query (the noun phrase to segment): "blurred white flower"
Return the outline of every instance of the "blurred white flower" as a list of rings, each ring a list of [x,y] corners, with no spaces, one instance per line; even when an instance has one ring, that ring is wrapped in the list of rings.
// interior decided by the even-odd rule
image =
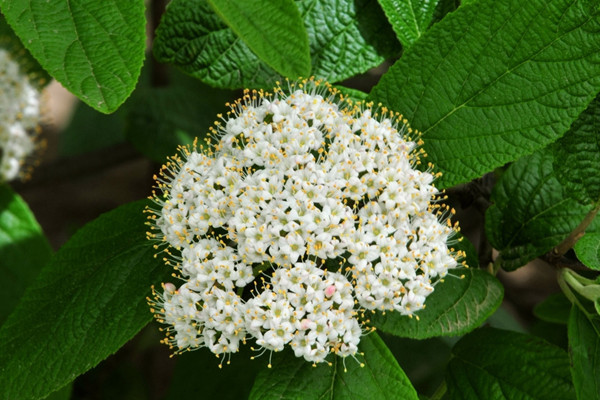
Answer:
[[[168,259],[174,259],[178,273],[185,282],[177,291],[171,283],[150,302],[158,319],[169,326],[166,342],[180,351],[205,346],[217,354],[236,352],[240,344],[251,339],[264,350],[279,351],[290,345],[296,355],[312,362],[322,362],[331,352],[343,357],[356,354],[361,335],[371,329],[363,325],[365,310],[388,310],[411,316],[425,306],[426,297],[434,291],[434,283],[457,265],[457,254],[446,245],[455,230],[443,220],[444,207],[434,201],[438,192],[432,184],[434,175],[415,169],[423,152],[404,136],[413,133],[399,115],[380,109],[376,115],[367,104],[351,104],[328,85],[311,79],[291,85],[288,96],[278,87],[273,94],[248,90],[212,130],[215,143],[206,148],[195,146],[182,149],[182,156],[175,156],[163,167],[154,199],[159,208],[150,211],[151,239],[166,242]]]
[[[40,118],[40,92],[31,85],[27,76],[19,68],[19,64],[13,59],[8,51],[0,48],[0,182],[9,181],[26,174],[22,167],[27,157],[33,153],[36,147],[34,139]]]

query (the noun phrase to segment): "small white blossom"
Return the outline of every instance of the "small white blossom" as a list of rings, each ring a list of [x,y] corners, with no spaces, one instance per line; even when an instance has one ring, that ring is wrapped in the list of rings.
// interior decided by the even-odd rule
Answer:
[[[408,129],[398,116],[383,110],[379,119],[369,108],[335,102],[335,91],[312,80],[291,86],[291,94],[248,92],[232,106],[226,118],[212,130],[218,141],[204,154],[195,148],[183,148],[183,157],[174,157],[164,166],[157,185],[162,193],[154,198],[160,208],[151,214],[152,225],[160,232],[149,236],[168,243],[170,257],[184,283],[177,291],[170,283],[152,304],[160,321],[170,325],[166,341],[180,350],[205,346],[216,354],[236,352],[241,344],[250,339],[265,350],[280,351],[289,345],[296,355],[314,363],[324,361],[331,352],[343,357],[356,354],[363,331],[363,310],[389,310],[410,316],[425,306],[426,297],[434,291],[434,283],[457,265],[457,255],[446,245],[454,229],[440,220],[440,206],[431,205],[437,191],[432,184],[434,175],[414,169],[420,154],[415,143],[403,137]]]

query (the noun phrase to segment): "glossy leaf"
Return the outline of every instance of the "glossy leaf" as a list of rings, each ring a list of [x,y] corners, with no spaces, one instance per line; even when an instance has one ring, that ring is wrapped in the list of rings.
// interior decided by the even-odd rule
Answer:
[[[503,297],[503,287],[498,280],[488,273],[478,269],[461,269],[448,275],[444,281],[437,284],[433,293],[426,300],[426,308],[416,314],[420,319],[403,316],[393,312],[377,313],[371,319],[373,325],[384,332],[398,336],[419,339],[424,339],[439,336],[457,336],[471,331],[479,326],[499,307]],[[465,275],[461,280],[460,275]]]
[[[146,42],[145,31],[144,2],[140,0],[129,1],[109,0],[99,2],[95,0],[59,1],[0,0],[0,7],[7,20],[26,47],[48,73],[56,79],[65,87],[93,108],[105,113],[113,112],[123,103],[135,87],[143,63]]]
[[[145,201],[127,204],[101,216],[77,232],[52,258],[23,296],[17,307],[0,330],[0,398],[34,399],[43,397],[60,388],[113,353],[136,334],[152,317],[145,300],[152,284],[156,284],[170,274],[170,268],[165,267],[162,261],[153,257],[155,251],[145,237]]]
[[[376,333],[361,337],[359,348],[365,355],[359,357],[365,366],[361,368],[357,361],[350,357],[343,362],[343,358],[337,357],[332,358],[332,367],[322,362],[315,367],[310,363],[301,358],[297,358],[291,351],[286,351],[273,359],[273,368],[261,371],[258,375],[250,396],[250,400],[291,399],[330,399],[334,400],[353,399],[418,399],[417,393],[389,350]]]
[[[436,24],[397,61],[381,79],[371,94],[371,99],[403,114],[413,128],[423,132],[424,147],[433,163],[444,173],[437,186],[446,187],[467,181],[543,147],[560,137],[600,90],[600,10],[594,2],[565,0],[480,0],[471,4],[463,5]]]
[[[467,335],[456,344],[453,350],[453,357],[448,366],[446,376],[449,398],[465,400],[494,399],[499,400],[526,399],[530,400],[561,399],[574,399],[575,395],[569,374],[569,360],[565,351],[538,338],[520,333],[489,328],[484,328]]]
[[[240,2],[229,0],[207,0],[221,18],[250,49],[263,61],[282,75],[295,79],[299,76],[309,76],[311,67],[308,38],[301,16],[293,0],[280,0],[276,2],[266,2],[259,0],[247,0]]]
[[[438,0],[379,0],[380,4],[395,32],[397,37],[405,49],[409,47],[421,36],[431,23]]]
[[[576,306],[573,306],[571,312],[568,325],[569,351],[571,362],[571,372],[578,400],[596,399],[600,398],[600,317],[596,316],[590,319]]]
[[[491,243],[500,253],[502,267],[509,270],[517,269],[537,257],[549,251],[567,237],[569,233],[579,225],[591,208],[581,204],[571,198],[568,190],[561,185],[554,172],[552,155],[547,152],[539,151],[530,156],[520,159],[508,168],[494,188],[491,200],[495,203],[486,211],[486,234]]]
[[[239,37],[214,13],[205,0],[173,0],[169,5],[158,29],[153,51],[159,61],[172,63],[184,71],[210,85],[225,88],[258,87],[271,88],[281,77],[273,68],[261,61]],[[309,42],[311,62],[311,74],[334,83],[363,72],[382,63],[386,58],[399,53],[399,46],[393,38],[393,32],[385,21],[385,17],[375,0],[340,1],[336,0],[301,0],[296,3],[303,19]]]
[[[600,270],[600,233],[596,232],[587,233],[575,243],[574,249],[579,260],[588,267],[595,270]]]
[[[3,288],[0,292],[0,327],[12,311],[28,285],[32,283],[39,272],[49,259],[52,253],[50,246],[40,227],[31,211],[23,199],[11,190],[9,186],[0,184],[0,278]]]

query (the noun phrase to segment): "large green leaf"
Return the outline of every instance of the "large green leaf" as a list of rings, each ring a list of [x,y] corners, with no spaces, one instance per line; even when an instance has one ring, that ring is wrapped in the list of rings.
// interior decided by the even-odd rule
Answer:
[[[489,328],[483,328],[464,337],[454,346],[452,358],[447,369],[446,380],[450,399],[471,400],[489,399],[500,400],[525,399],[529,400],[566,399],[574,399],[575,395],[569,374],[569,360],[565,351],[538,338],[520,333]]]
[[[151,285],[157,283],[171,272],[159,259],[153,257],[154,250],[145,237],[145,215],[143,211],[147,201],[125,205],[103,215],[80,230],[56,253],[27,290],[15,310],[0,329],[0,398],[34,399],[43,397],[63,386],[113,353],[136,334],[152,317],[145,300]]]
[[[491,243],[500,253],[502,267],[511,270],[518,268],[535,258],[546,253],[568,236],[571,231],[576,228],[592,207],[583,205],[570,197],[568,190],[561,185],[553,170],[553,157],[549,152],[539,151],[530,156],[520,159],[508,168],[494,188],[491,199],[495,203],[486,211],[486,234]]]
[[[551,147],[555,159],[554,166],[558,177],[562,184],[567,187],[570,192],[577,194],[579,199],[584,202],[593,203],[600,201],[600,98],[596,98],[572,125],[568,132]]]
[[[280,0],[276,2],[267,2],[260,0],[248,0],[237,2],[230,0],[207,0],[221,18],[245,43],[258,57],[282,75],[295,79],[299,76],[309,76],[311,67],[308,38],[301,16],[293,0]]]
[[[138,78],[144,57],[145,45],[145,29],[144,2],[140,0],[121,1],[117,0],[40,1],[24,0],[0,0],[0,6],[4,15],[25,46],[46,70],[64,86],[93,108],[106,113],[114,111],[129,95],[134,88]]]
[[[397,336],[418,339],[422,339],[440,336],[457,336],[469,332],[482,324],[499,306],[503,297],[503,287],[498,280],[488,273],[478,269],[462,269],[455,273],[465,276],[462,279],[453,272],[442,281],[436,285],[434,292],[426,299],[426,308],[415,315],[420,319],[400,315],[394,312],[378,313],[372,316],[371,320],[374,326],[383,331]]]
[[[569,348],[569,353],[571,361],[571,372],[578,400],[596,399],[600,399],[600,317],[597,316],[589,319],[575,304],[571,310],[568,326]]]
[[[378,0],[398,38],[405,49],[411,46],[424,32],[432,21],[438,0]]]
[[[545,146],[560,137],[600,90],[600,11],[597,3],[583,0],[481,0],[460,7],[426,32],[382,78],[371,94],[372,99],[404,114],[413,127],[423,132],[424,147],[433,163],[445,174],[437,184],[446,187],[466,181]]]
[[[258,375],[250,396],[250,400],[291,399],[333,399],[337,400],[350,399],[362,399],[366,400],[377,399],[401,399],[405,400],[418,399],[417,393],[389,350],[377,334],[373,333],[361,338],[359,349],[364,355],[359,358],[364,364],[363,368],[351,357],[344,362],[340,357],[333,357],[331,366],[321,363],[315,367],[303,359],[295,357],[291,351],[286,351],[277,357],[273,357],[273,368],[261,371]]]
[[[158,29],[153,51],[159,61],[172,63],[191,75],[211,85],[224,88],[257,87],[272,87],[280,77],[278,73],[259,59],[241,39],[214,13],[205,0],[173,0],[169,5]],[[386,58],[399,53],[399,47],[376,0],[301,0],[296,2],[305,25],[308,36],[312,66],[312,75],[336,82],[366,71],[382,63]]]
[[[26,288],[35,278],[42,267],[46,264],[52,253],[50,246],[34,216],[23,199],[11,190],[8,185],[0,185],[0,281],[4,287],[0,292],[0,326],[12,311]]]
[[[574,249],[579,260],[588,267],[595,270],[600,270],[600,233],[596,232],[587,233],[575,244]]]

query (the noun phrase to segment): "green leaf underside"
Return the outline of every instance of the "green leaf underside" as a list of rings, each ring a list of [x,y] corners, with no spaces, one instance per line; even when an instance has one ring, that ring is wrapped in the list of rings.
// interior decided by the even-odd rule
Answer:
[[[547,322],[566,325],[568,322],[570,312],[572,304],[565,296],[562,292],[551,295],[542,302],[535,306],[533,312],[536,317]]]
[[[200,138],[199,143],[203,144],[210,126],[218,119],[217,114],[229,111],[225,104],[234,98],[233,92],[211,88],[188,76],[181,76],[178,81],[167,87],[137,89],[127,105],[129,109],[126,119],[126,135],[138,150],[153,160],[161,163],[165,161],[165,157],[174,155],[177,151],[177,146],[192,143],[195,137]]]
[[[567,354],[563,350],[536,337],[519,333],[489,328],[484,328],[467,335],[456,344],[453,350],[453,356],[447,368],[446,379],[450,399],[472,400],[489,399],[501,400],[524,399],[538,400],[555,399],[574,399],[575,395],[569,374],[569,362]]]
[[[0,185],[0,282],[2,282],[2,289],[0,293],[0,327],[12,311],[26,288],[35,278],[40,270],[48,260],[53,252],[39,225],[24,200],[10,189],[9,185]]]
[[[568,327],[569,348],[571,363],[571,372],[578,400],[595,399],[600,399],[600,317],[596,316],[591,320],[576,306],[573,306],[569,320]]]
[[[433,293],[426,300],[426,308],[417,313],[419,320],[398,314],[394,312],[378,313],[372,316],[371,321],[374,326],[384,332],[398,336],[416,339],[424,339],[439,336],[457,336],[471,331],[482,324],[500,306],[503,296],[503,287],[496,278],[488,273],[478,269],[461,269],[448,275],[444,281],[437,284]],[[463,280],[458,277],[464,275]]]
[[[114,111],[121,105],[135,87],[144,58],[145,44],[145,29],[144,2],[139,0],[133,1],[105,0],[100,2],[93,0],[66,1],[0,0],[0,6],[6,18],[26,47],[45,69],[65,87],[95,109],[107,113]]]
[[[461,7],[426,32],[382,78],[371,94],[372,99],[404,114],[413,128],[423,132],[424,146],[432,161],[444,174],[437,186],[444,187],[467,181],[495,168],[541,148],[560,137],[600,90],[600,12],[593,2],[568,0],[481,0]]]
[[[269,88],[282,78],[277,72],[260,60],[240,38],[219,19],[205,0],[173,0],[169,5],[158,29],[153,51],[159,61],[172,63],[187,73],[213,86],[224,88],[259,87]],[[393,34],[376,0],[359,0],[351,2],[336,0],[304,0],[296,2],[303,20],[308,36],[312,66],[312,75],[333,82],[337,82],[365,71],[380,64],[387,58],[399,52],[399,46],[393,38]]]
[[[359,346],[359,351],[365,354],[357,357],[366,365],[362,368],[351,356],[344,361],[348,372],[345,372],[343,359],[339,357],[332,357],[332,366],[320,362],[316,367],[302,358],[297,358],[289,349],[273,356],[273,368],[261,371],[258,375],[250,395],[250,400],[291,399],[317,399],[321,400],[330,399],[362,399],[366,400],[377,399],[401,399],[405,400],[418,399],[417,393],[389,350],[377,334],[373,333],[362,337]]]
[[[32,399],[42,397],[60,388],[117,350],[137,333],[152,317],[145,300],[152,284],[157,284],[171,273],[159,258],[152,258],[155,251],[145,238],[146,216],[143,211],[147,201],[140,201],[123,206],[101,216],[77,232],[52,258],[23,296],[17,307],[0,330],[0,398]]]
[[[596,98],[584,112],[580,114],[567,133],[550,148],[555,156],[554,166],[558,177],[562,184],[578,197],[582,202],[593,203],[600,201],[600,98]]]
[[[492,245],[499,251],[502,258],[501,266],[506,269],[513,270],[546,253],[563,240],[584,219],[590,208],[569,197],[570,193],[561,185],[553,170],[553,156],[545,151],[538,151],[530,156],[520,159],[508,168],[494,188],[491,199],[495,203],[486,211],[486,234]]]
[[[229,0],[207,0],[221,18],[252,51],[263,61],[282,75],[294,79],[300,76],[309,76],[311,67],[308,38],[302,19],[293,0],[280,0],[276,2],[265,2],[261,0],[246,0],[241,2]]]
[[[579,260],[588,267],[595,270],[600,270],[600,233],[590,233],[592,232],[586,234],[575,244],[574,249]]]
[[[424,32],[432,21],[434,13],[438,0],[378,0],[398,39],[402,44],[405,49],[411,46]]]

